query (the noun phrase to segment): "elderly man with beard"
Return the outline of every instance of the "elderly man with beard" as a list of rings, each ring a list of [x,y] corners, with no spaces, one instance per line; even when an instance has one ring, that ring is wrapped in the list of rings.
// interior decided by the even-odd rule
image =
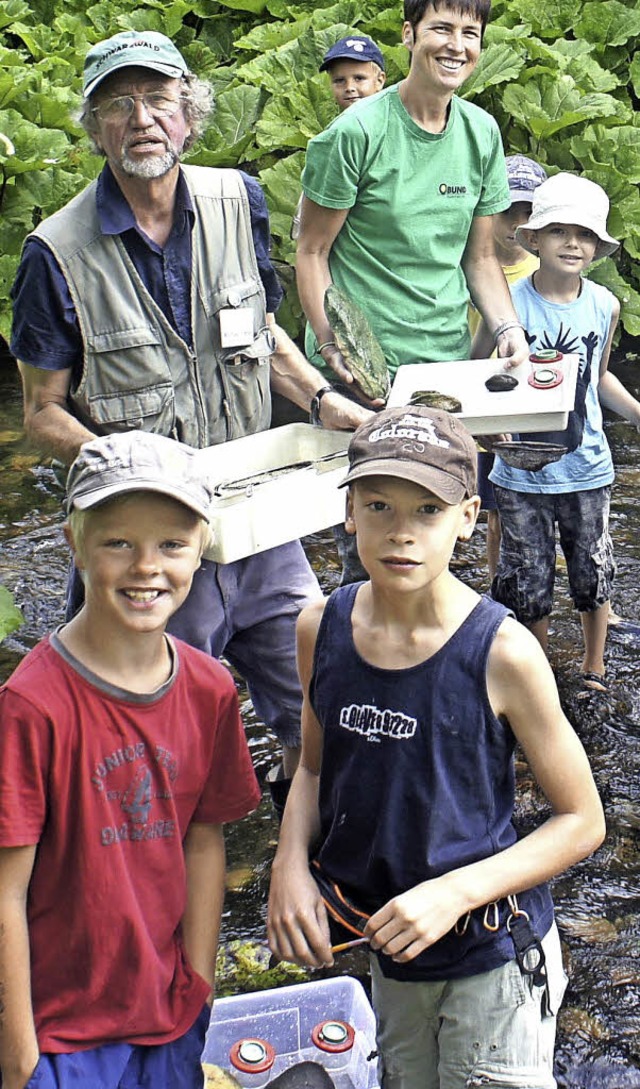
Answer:
[[[99,177],[58,212],[41,223],[27,240],[13,290],[14,322],[11,346],[22,376],[27,434],[41,449],[68,464],[93,436],[138,428],[166,435],[194,447],[207,447],[266,429],[270,422],[270,388],[289,398],[329,428],[353,429],[369,412],[334,392],[274,321],[282,292],[269,258],[269,223],[264,194],[256,181],[242,172],[180,165],[181,156],[201,134],[211,109],[210,89],[189,70],[180,52],[166,36],[155,32],[125,31],[92,46],[84,66],[82,122],[95,147],[107,160]],[[216,657],[223,653],[247,680],[257,713],[277,735],[283,747],[285,777],[294,772],[299,752],[300,691],[295,666],[295,621],[301,608],[321,593],[298,541],[230,564],[201,563],[188,598],[171,622],[171,632]],[[69,612],[78,607],[83,589],[76,574],[70,589]]]

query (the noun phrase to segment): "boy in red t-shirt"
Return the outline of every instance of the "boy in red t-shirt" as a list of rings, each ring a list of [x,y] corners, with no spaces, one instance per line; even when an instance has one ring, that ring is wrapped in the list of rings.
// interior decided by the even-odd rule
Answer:
[[[0,691],[0,1065],[3,1089],[61,1089],[82,1084],[97,1089],[130,1089],[148,1083],[167,1089],[202,1089],[200,1058],[208,1020],[224,888],[224,822],[241,818],[257,806],[260,795],[240,719],[234,681],[221,663],[165,634],[166,622],[185,599],[209,536],[210,488],[198,470],[196,452],[168,438],[136,431],[92,440],[83,446],[69,473],[66,535],[85,586],[85,604],[72,621],[36,645]]]

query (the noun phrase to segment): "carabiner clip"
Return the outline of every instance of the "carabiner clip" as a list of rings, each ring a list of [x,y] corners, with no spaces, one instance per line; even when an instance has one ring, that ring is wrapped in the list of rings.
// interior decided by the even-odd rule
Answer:
[[[498,902],[494,901],[486,905],[483,918],[483,925],[485,929],[491,932],[497,932],[500,925]]]
[[[460,937],[464,936],[468,928],[471,917],[471,913],[469,910],[465,915],[459,918],[454,925],[454,931],[457,936]]]

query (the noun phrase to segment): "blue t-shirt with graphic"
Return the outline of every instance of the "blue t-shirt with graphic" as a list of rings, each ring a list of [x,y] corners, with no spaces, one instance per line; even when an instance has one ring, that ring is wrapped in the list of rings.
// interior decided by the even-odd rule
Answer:
[[[514,469],[496,457],[490,480],[501,487],[521,492],[556,494],[595,489],[610,485],[615,477],[610,449],[604,433],[602,412],[598,395],[600,364],[611,326],[614,297],[608,289],[587,279],[581,279],[582,288],[578,298],[568,303],[550,302],[538,293],[531,276],[514,284],[511,289],[514,306],[525,331],[532,352],[548,349],[556,349],[564,354],[578,354],[580,362],[574,410],[569,414],[568,426],[564,432],[540,433],[523,437],[563,443],[568,451],[557,461],[536,472]]]

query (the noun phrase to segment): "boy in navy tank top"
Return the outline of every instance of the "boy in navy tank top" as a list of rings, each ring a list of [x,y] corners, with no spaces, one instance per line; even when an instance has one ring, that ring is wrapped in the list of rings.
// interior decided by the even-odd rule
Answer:
[[[382,1089],[455,1089],[492,1082],[552,1089],[555,1019],[566,983],[547,881],[597,848],[604,836],[603,813],[584,750],[561,709],[552,672],[536,639],[501,606],[461,583],[448,568],[455,544],[470,539],[478,513],[475,442],[455,416],[421,407],[387,409],[359,428],[349,446],[347,529],[354,534],[370,581],[343,587],[301,613],[298,628],[299,667],[304,691],[302,758],[288,800],[272,874],[268,927],[270,946],[279,958],[316,967],[333,964],[331,941],[359,929],[369,941]],[[551,815],[538,829],[518,841],[513,824],[514,788],[513,752],[519,742],[550,805]],[[331,889],[359,911],[336,932]]]

